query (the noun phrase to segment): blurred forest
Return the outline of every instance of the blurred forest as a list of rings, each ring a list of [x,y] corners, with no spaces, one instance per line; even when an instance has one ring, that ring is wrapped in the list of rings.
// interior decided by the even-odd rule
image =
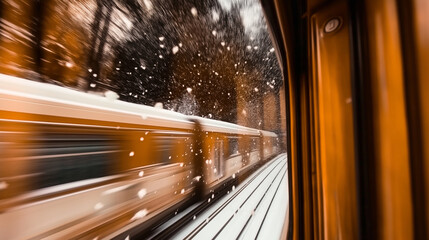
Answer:
[[[173,0],[111,0],[6,0],[0,2],[0,72],[33,80],[51,83],[96,94],[103,94],[107,91],[112,91],[118,94],[120,100],[152,106],[159,102],[166,108],[186,114],[202,116],[236,123],[241,113],[254,120],[244,124],[253,127],[259,127],[263,118],[263,110],[270,106],[263,105],[264,96],[269,95],[277,96],[282,83],[281,74],[272,44],[265,23],[259,1],[255,0]]]

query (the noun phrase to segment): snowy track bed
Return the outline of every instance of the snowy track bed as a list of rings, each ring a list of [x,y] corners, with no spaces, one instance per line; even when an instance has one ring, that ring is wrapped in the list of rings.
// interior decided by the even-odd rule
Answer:
[[[285,154],[281,154],[253,174],[239,186],[235,187],[225,196],[199,215],[194,217],[193,221],[183,228],[172,237],[174,239],[280,239],[284,225],[288,204],[287,187],[287,158]]]

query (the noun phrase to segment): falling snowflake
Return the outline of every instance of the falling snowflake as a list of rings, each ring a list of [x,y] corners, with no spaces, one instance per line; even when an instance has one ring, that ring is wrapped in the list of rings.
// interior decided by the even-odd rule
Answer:
[[[198,12],[196,8],[194,7],[192,7],[191,10],[192,15],[195,17],[198,15]]]
[[[172,49],[172,53],[175,54],[179,51],[179,47],[178,46],[174,46]]]

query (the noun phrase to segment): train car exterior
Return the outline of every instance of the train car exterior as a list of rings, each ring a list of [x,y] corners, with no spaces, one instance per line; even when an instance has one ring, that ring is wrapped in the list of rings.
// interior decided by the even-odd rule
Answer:
[[[260,151],[261,142],[270,133],[219,121],[188,116],[170,111],[113,100],[105,97],[92,95],[47,84],[40,83],[0,74],[0,165],[0,220],[1,238],[9,239],[47,238],[51,239],[110,238],[133,229],[141,230],[165,216],[195,195],[196,188],[200,185],[203,194],[207,195],[227,180],[257,165],[260,159],[269,157]]]
[[[279,140],[277,134],[267,131],[261,131],[261,137],[262,143],[261,150],[260,150],[264,160],[267,160],[279,153],[280,149],[279,144]]]
[[[0,181],[3,187],[0,191],[0,229],[2,229],[2,238],[16,239],[40,238],[49,236],[55,238],[84,237],[101,237],[107,233],[115,234],[119,230],[129,225],[137,225],[187,198],[192,192],[192,171],[191,156],[193,124],[187,120],[186,116],[163,110],[115,101],[50,85],[38,83],[2,75],[0,95],[1,99],[1,158]]]
[[[259,130],[249,128],[214,120],[201,118],[196,118],[202,126],[203,135],[201,140],[203,144],[203,168],[202,172],[205,183],[205,192],[206,194],[227,179],[232,177],[233,178],[246,171],[256,164],[260,159],[259,148],[253,148],[250,143],[252,139],[260,139]]]

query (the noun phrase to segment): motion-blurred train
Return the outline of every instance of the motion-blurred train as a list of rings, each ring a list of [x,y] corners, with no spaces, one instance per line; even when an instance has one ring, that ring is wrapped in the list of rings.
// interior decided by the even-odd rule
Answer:
[[[239,177],[250,169],[273,156],[280,151],[276,134],[209,119],[184,115],[166,110],[133,104],[50,85],[4,75],[0,75],[0,239],[93,239],[112,238],[166,214],[174,213],[178,206],[196,196],[204,198],[211,197],[214,191],[226,181]]]

